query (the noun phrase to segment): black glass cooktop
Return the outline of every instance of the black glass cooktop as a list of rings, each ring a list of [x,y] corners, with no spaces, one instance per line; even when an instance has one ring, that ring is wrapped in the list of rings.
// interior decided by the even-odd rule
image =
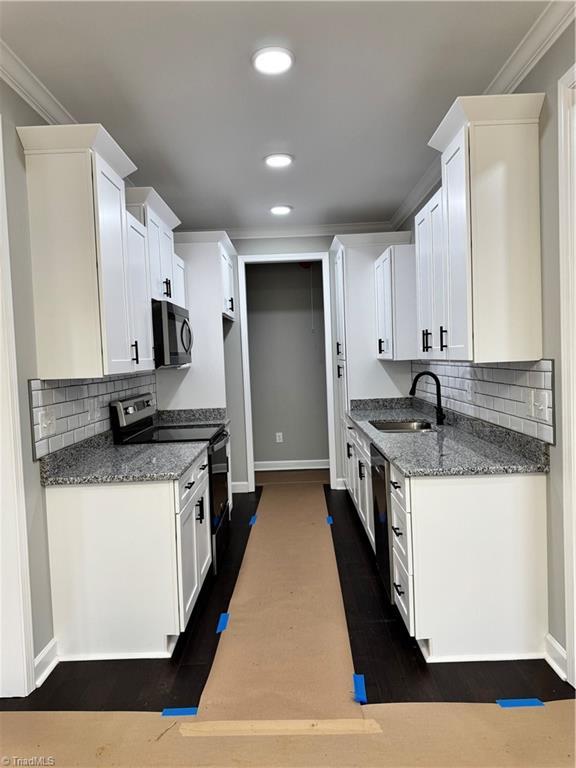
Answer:
[[[124,443],[145,443],[168,442],[185,442],[212,441],[223,429],[223,425],[162,425],[160,426],[152,426],[137,433],[126,439]]]

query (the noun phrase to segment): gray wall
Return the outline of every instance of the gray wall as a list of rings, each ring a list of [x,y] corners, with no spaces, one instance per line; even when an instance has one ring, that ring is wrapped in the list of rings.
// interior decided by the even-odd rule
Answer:
[[[556,366],[555,389],[554,397],[556,410],[556,446],[551,447],[551,470],[548,482],[548,556],[549,578],[549,631],[564,648],[566,639],[565,622],[564,555],[562,493],[562,394],[560,390],[560,287],[559,264],[558,201],[558,154],[557,139],[558,129],[557,88],[558,80],[575,61],[575,28],[573,23],[563,34],[518,87],[516,92],[545,92],[546,96],[540,120],[541,218],[542,273],[543,289],[543,357],[555,360]],[[400,229],[414,228],[414,212],[401,224]]]
[[[44,491],[40,484],[38,464],[32,461],[32,444],[27,380],[35,377],[36,354],[34,317],[32,299],[32,279],[24,154],[15,130],[16,126],[43,124],[43,120],[11,89],[0,80],[0,101],[3,127],[2,136],[5,165],[9,240],[15,322],[19,396],[29,549],[34,645],[34,654],[38,654],[53,637],[52,613]]]
[[[548,552],[549,574],[549,610],[550,632],[564,648],[566,643],[562,487],[562,393],[560,389],[561,344],[560,305],[558,173],[558,115],[557,92],[558,80],[575,61],[575,27],[573,23],[518,87],[517,92],[545,92],[546,96],[540,120],[541,216],[542,270],[543,292],[543,331],[544,357],[554,359],[556,363],[555,391],[557,435],[557,445],[551,448],[551,470],[548,483]]]
[[[248,265],[246,269],[249,348],[255,461],[328,460],[328,445],[322,271],[321,262],[310,262],[304,267],[297,263]],[[275,443],[275,432],[283,432],[284,443]]]

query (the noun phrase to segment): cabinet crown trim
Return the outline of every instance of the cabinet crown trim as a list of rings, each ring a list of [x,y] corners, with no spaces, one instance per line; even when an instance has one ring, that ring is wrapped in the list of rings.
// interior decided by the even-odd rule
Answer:
[[[176,216],[167,204],[153,187],[128,187],[126,190],[126,202],[130,205],[148,205],[158,216],[163,222],[173,230],[181,223],[180,219]]]
[[[529,120],[538,121],[545,95],[544,93],[535,93],[531,94],[506,94],[471,96],[457,97],[427,144],[442,153],[461,129],[470,123],[492,121],[500,122],[505,121],[515,122]]]
[[[91,124],[76,124],[18,127],[17,132],[26,154],[88,150],[93,150],[112,167],[112,168],[122,179],[137,170],[136,166],[102,125],[98,123]]]

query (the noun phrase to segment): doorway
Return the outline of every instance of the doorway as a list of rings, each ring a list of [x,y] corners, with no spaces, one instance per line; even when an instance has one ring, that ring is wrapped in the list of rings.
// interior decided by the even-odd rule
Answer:
[[[331,348],[330,279],[327,253],[300,253],[296,254],[239,256],[239,306],[242,341],[242,356],[248,485],[250,492],[255,488],[255,471],[316,469],[329,468],[331,485],[335,480],[334,412],[331,371],[332,367]]]

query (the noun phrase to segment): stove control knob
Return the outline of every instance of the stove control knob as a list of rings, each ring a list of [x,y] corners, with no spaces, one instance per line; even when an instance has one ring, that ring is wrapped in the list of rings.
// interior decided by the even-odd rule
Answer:
[[[125,408],[124,411],[127,415],[130,415],[134,413],[135,411],[135,410],[133,406],[129,406]]]

